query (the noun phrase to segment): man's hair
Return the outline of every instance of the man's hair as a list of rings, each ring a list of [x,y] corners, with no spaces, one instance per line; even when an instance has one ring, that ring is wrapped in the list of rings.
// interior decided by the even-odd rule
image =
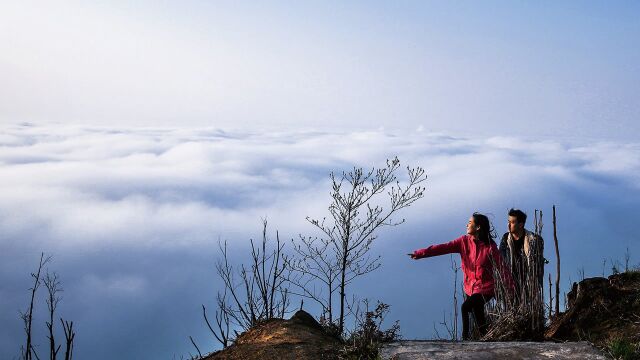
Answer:
[[[522,211],[518,209],[511,208],[509,211],[508,216],[512,216],[516,217],[518,223],[526,224],[527,215]]]

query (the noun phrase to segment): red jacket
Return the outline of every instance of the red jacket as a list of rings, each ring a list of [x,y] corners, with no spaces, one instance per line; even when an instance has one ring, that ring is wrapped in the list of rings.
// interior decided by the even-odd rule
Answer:
[[[494,291],[495,283],[493,273],[493,264],[490,258],[492,256],[494,263],[500,267],[504,282],[507,286],[510,293],[513,289],[514,285],[509,268],[505,264],[495,242],[491,241],[490,244],[475,241],[475,237],[470,235],[464,235],[452,241],[444,244],[433,245],[426,248],[414,251],[415,258],[422,258],[442,255],[452,253],[459,253],[461,257],[461,266],[464,276],[464,291],[468,296],[478,293],[484,295],[494,295]]]

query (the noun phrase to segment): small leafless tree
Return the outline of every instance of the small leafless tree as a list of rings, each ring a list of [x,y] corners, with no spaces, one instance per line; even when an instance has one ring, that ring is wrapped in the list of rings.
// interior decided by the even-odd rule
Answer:
[[[54,318],[56,310],[61,298],[58,293],[63,291],[57,273],[49,273],[48,271],[44,279],[44,283],[48,293],[46,301],[49,314],[49,320],[45,323],[48,330],[48,336],[50,347],[50,360],[55,360],[60,349],[61,345],[56,346],[56,343],[54,333]]]
[[[329,207],[330,219],[324,218],[320,220],[307,217],[308,221],[323,233],[323,238],[312,240],[308,238],[296,250],[303,258],[310,259],[313,263],[297,263],[294,269],[299,271],[304,277],[311,277],[308,283],[298,278],[298,286],[302,289],[319,280],[327,292],[323,294],[315,289],[308,291],[302,290],[302,294],[320,303],[332,319],[333,315],[333,292],[339,291],[339,302],[338,329],[341,334],[344,330],[346,288],[356,278],[376,270],[380,266],[379,257],[372,258],[369,254],[372,244],[377,237],[376,230],[384,226],[395,226],[403,223],[404,219],[397,221],[392,220],[391,216],[401,209],[409,206],[422,197],[425,188],[419,185],[427,178],[423,169],[419,167],[413,168],[407,167],[409,181],[402,186],[397,179],[396,174],[401,162],[395,158],[386,162],[386,167],[365,172],[361,167],[348,172],[342,172],[341,176],[330,173],[332,187],[331,192],[332,201]],[[377,195],[382,194],[391,184],[391,189],[387,192],[390,203],[388,207],[383,208]]]
[[[26,344],[23,349],[23,355],[24,360],[32,360],[35,352],[32,342],[32,324],[36,293],[42,282],[41,273],[44,266],[51,260],[50,256],[45,257],[44,253],[41,253],[41,255],[37,271],[30,274],[33,279],[33,286],[29,289],[31,292],[31,298],[28,310],[20,314],[24,324],[24,329],[26,336]],[[38,358],[37,354],[34,355]]]
[[[585,279],[585,271],[584,266],[581,266],[578,270],[578,277],[580,280],[581,281]]]
[[[620,263],[618,260],[610,259],[611,269],[612,276],[620,273],[621,264]]]
[[[288,261],[283,251],[284,245],[280,240],[278,232],[276,232],[276,241],[274,249],[268,248],[267,221],[263,220],[262,244],[256,244],[251,238],[251,261],[249,266],[242,264],[237,268],[230,264],[226,241],[220,244],[222,259],[217,262],[216,267],[217,272],[223,282],[224,290],[217,295],[216,330],[212,327],[206,315],[206,309],[203,305],[203,315],[209,328],[223,347],[227,347],[233,339],[230,332],[232,326],[244,331],[265,320],[278,317],[282,318],[287,313],[290,302],[285,273]],[[234,329],[236,336],[238,331]]]
[[[26,345],[22,346],[21,357],[24,360],[40,359],[34,348],[32,332],[33,326],[32,322],[37,289],[43,282],[48,292],[46,302],[49,316],[48,321],[45,322],[48,332],[50,360],[55,360],[62,345],[56,345],[55,337],[54,320],[55,313],[61,298],[58,294],[62,291],[60,279],[56,273],[47,271],[44,277],[42,275],[42,270],[51,260],[51,256],[46,256],[42,253],[40,259],[37,272],[31,274],[35,284],[29,289],[31,292],[31,298],[28,310],[20,314],[23,321],[26,338]],[[65,360],[71,360],[72,356],[75,333],[72,328],[74,322],[67,322],[60,318],[66,338],[66,345]]]
[[[441,335],[435,322],[433,323],[434,337],[435,340],[444,340],[448,341],[451,340],[455,340],[458,338],[456,329],[453,328],[458,325],[454,325],[454,315],[451,313],[449,313],[449,319],[447,320],[446,312],[447,311],[443,310],[442,321],[437,324],[440,325],[440,329],[444,329],[446,336]]]
[[[630,255],[629,249],[627,246],[625,253],[625,272],[627,272],[629,271],[629,267]]]
[[[64,360],[72,360],[75,337],[76,334],[73,328],[73,321],[66,321],[61,318],[60,317],[60,321],[63,327],[65,338],[65,345],[66,343],[65,352],[65,356]]]
[[[458,276],[458,272],[461,268],[458,265],[453,256],[450,257],[451,263],[451,268],[454,273],[453,302],[454,317],[453,320],[453,335],[451,340],[458,341],[458,326],[457,328],[458,320],[458,303],[457,290]]]

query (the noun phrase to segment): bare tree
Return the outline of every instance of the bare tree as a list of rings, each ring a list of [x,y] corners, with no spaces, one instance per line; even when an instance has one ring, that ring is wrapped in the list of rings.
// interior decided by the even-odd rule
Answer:
[[[312,276],[311,282],[319,281],[326,289],[325,299],[315,291],[306,292],[305,295],[319,302],[328,313],[333,317],[333,293],[339,290],[339,304],[338,327],[341,334],[344,330],[346,288],[355,278],[373,271],[380,267],[379,257],[373,258],[368,254],[373,242],[377,237],[376,230],[384,226],[397,226],[405,221],[392,221],[391,216],[399,210],[409,206],[422,197],[425,188],[419,185],[427,178],[423,169],[419,167],[413,168],[407,167],[408,175],[408,183],[402,186],[397,179],[396,172],[400,166],[400,161],[395,158],[386,162],[386,167],[365,172],[362,168],[355,168],[351,171],[343,172],[338,178],[332,171],[330,175],[332,186],[331,195],[332,201],[328,209],[331,217],[328,222],[326,217],[320,220],[307,217],[308,221],[320,230],[324,239],[303,241],[302,247],[295,250],[304,258],[311,259],[313,263],[296,267],[306,276]],[[379,196],[390,184],[391,188],[388,192],[389,207],[384,208],[379,204]]]
[[[625,272],[627,272],[629,271],[629,267],[630,255],[629,249],[627,246],[625,253]]]
[[[48,295],[46,301],[49,314],[49,320],[45,323],[48,330],[48,336],[50,347],[50,360],[55,360],[60,349],[61,345],[56,346],[54,331],[54,314],[61,299],[58,295],[58,293],[63,291],[57,274],[56,272],[51,273],[47,272],[44,281],[45,286],[48,292]]]
[[[24,328],[26,335],[26,345],[23,349],[23,358],[26,360],[32,360],[35,352],[32,343],[32,323],[36,292],[42,282],[41,273],[44,266],[51,260],[50,256],[45,257],[44,253],[41,253],[38,269],[35,273],[31,273],[34,282],[32,287],[29,289],[31,292],[31,298],[28,310],[20,314],[24,324]],[[35,357],[38,357],[36,353]]]
[[[40,359],[33,344],[32,327],[33,314],[37,289],[43,282],[48,292],[46,300],[49,318],[45,323],[48,331],[49,347],[50,360],[55,360],[62,345],[56,345],[54,323],[54,318],[56,310],[61,298],[58,294],[62,291],[60,279],[56,273],[47,271],[43,279],[42,272],[45,265],[51,261],[51,256],[46,256],[42,253],[40,259],[38,269],[35,273],[31,273],[34,283],[33,287],[29,289],[31,292],[31,300],[28,310],[20,314],[24,324],[24,328],[26,335],[26,345],[21,346],[21,358],[24,360]],[[66,322],[60,317],[66,340],[66,347],[65,360],[71,360],[75,334],[72,328],[73,322]]]
[[[453,302],[454,315],[453,324],[453,335],[452,340],[457,341],[458,339],[458,326],[457,328],[458,320],[458,303],[457,292],[458,272],[461,268],[455,260],[453,256],[450,256],[451,265],[451,269],[452,269],[454,273]]]
[[[65,351],[65,356],[64,360],[72,360],[74,343],[76,334],[73,328],[73,321],[66,321],[61,318],[60,317],[60,321],[63,327],[64,332],[65,336],[65,342],[66,346]]]
[[[280,240],[278,232],[276,232],[276,243],[273,249],[268,249],[267,221],[263,220],[262,244],[256,244],[251,238],[251,262],[249,266],[242,264],[237,268],[230,264],[226,241],[219,244],[222,255],[222,259],[217,262],[216,269],[224,284],[224,289],[222,293],[218,293],[217,300],[218,309],[216,313],[217,330],[212,327],[206,315],[206,309],[203,305],[203,315],[208,326],[218,341],[226,348],[232,340],[229,330],[233,324],[243,330],[247,330],[262,321],[272,318],[278,317],[282,318],[287,313],[290,302],[285,273],[288,261],[283,251],[284,245]]]
[[[585,271],[584,266],[582,266],[578,269],[577,274],[578,272],[578,277],[580,280],[581,281],[585,279]]]

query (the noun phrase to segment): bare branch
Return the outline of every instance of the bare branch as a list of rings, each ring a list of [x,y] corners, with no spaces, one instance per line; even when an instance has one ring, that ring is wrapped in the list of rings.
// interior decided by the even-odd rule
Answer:
[[[191,336],[189,336],[189,338],[191,342],[196,349],[198,353],[199,356],[198,359],[202,358],[202,354],[200,350]]]

